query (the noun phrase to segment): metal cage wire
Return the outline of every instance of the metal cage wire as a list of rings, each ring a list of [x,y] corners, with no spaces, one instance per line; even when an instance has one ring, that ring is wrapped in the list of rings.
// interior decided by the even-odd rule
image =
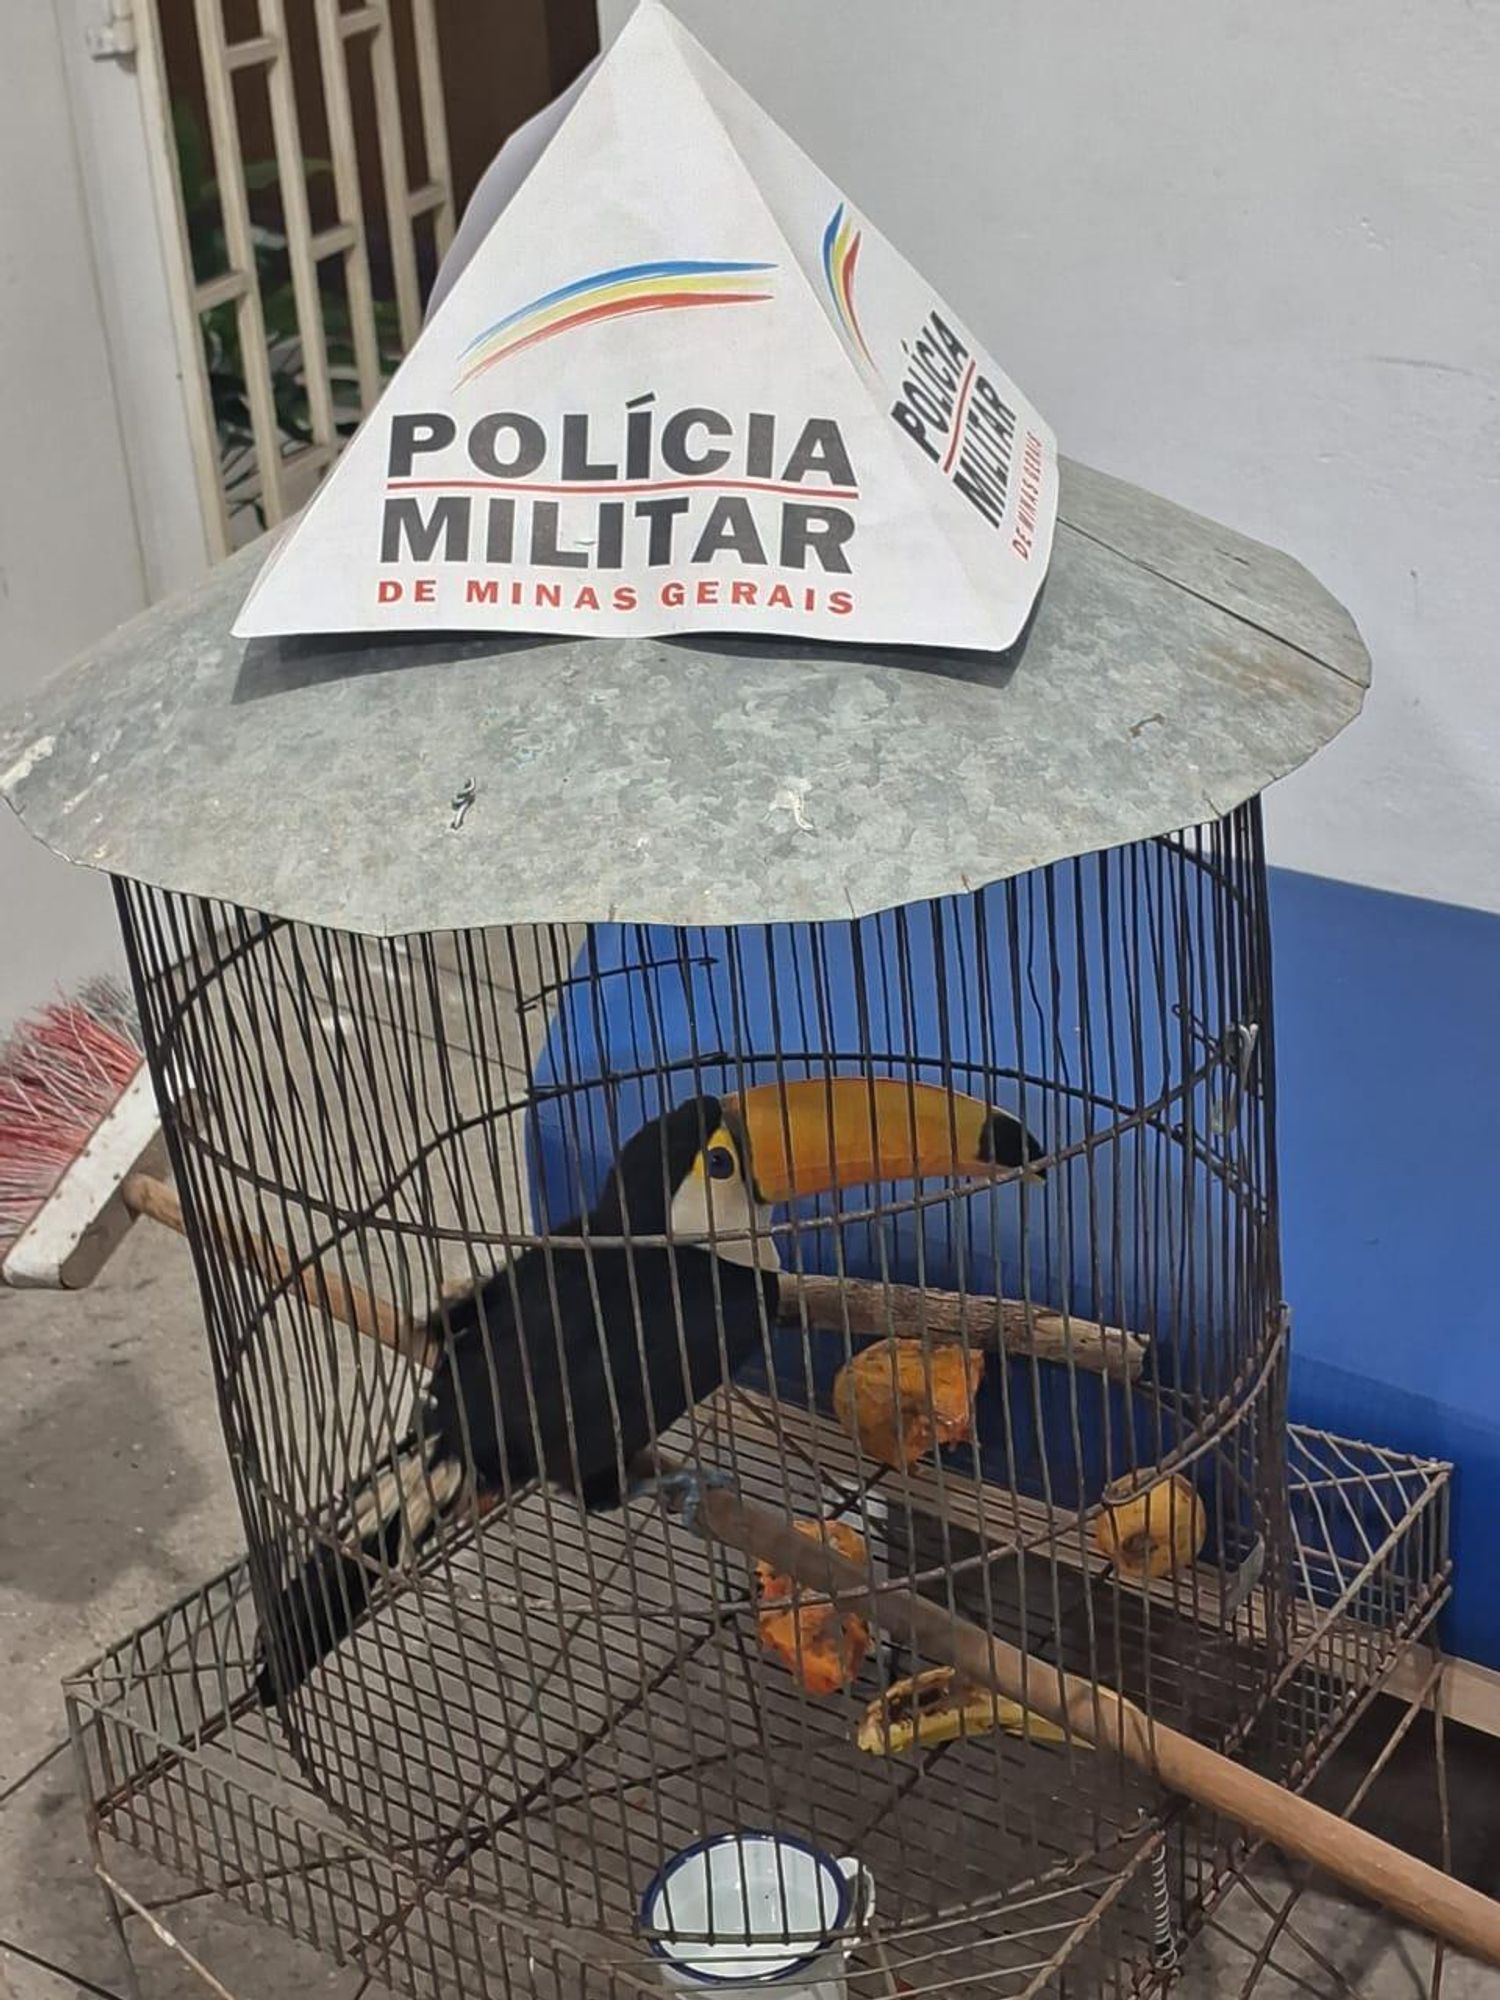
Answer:
[[[1299,1574],[1287,1483],[1268,943],[1259,807],[1253,802],[1209,826],[1048,867],[969,896],[822,927],[536,927],[375,942],[122,882],[117,896],[198,1273],[261,1629],[270,1641],[311,1555],[344,1552],[372,1477],[394,1475],[424,1389],[419,1366],[341,1323],[334,1294],[363,1293],[453,1353],[452,1303],[509,1261],[638,1259],[663,1238],[576,1229],[631,1135],[688,1098],[856,1074],[961,1093],[1014,1112],[1042,1144],[1042,1180],[887,1182],[791,1202],[766,1224],[783,1273],[746,1362],[663,1432],[662,1448],[801,1519],[842,1520],[861,1536],[877,1577],[897,1580],[1173,1724],[1223,1748],[1254,1744],[1285,1687],[1298,1603],[1335,1603],[1340,1575]],[[858,1859],[876,1883],[878,1927],[918,1991],[1036,1970],[1092,1905],[1086,1887],[1103,1856],[1140,1861],[1110,1894],[1115,1922],[1142,1940],[1160,1923],[1159,1793],[1123,1761],[1020,1725],[902,1758],[859,1751],[854,1730],[873,1697],[919,1664],[877,1641],[845,1687],[817,1697],[762,1647],[754,1566],[704,1542],[650,1500],[595,1514],[546,1485],[466,1498],[428,1541],[402,1534],[373,1558],[369,1611],[298,1686],[278,1688],[274,1723],[304,1782],[355,1836],[429,1885],[644,1976],[641,1889],[672,1852],[716,1831],[769,1826]],[[910,1333],[930,1352],[952,1327],[986,1366],[970,1436],[907,1467],[876,1462],[830,1413],[834,1375],[881,1330]],[[1100,1557],[1092,1529],[1109,1495],[1175,1471],[1196,1488],[1209,1529],[1199,1560],[1137,1580]],[[1016,1936],[1016,1899],[1056,1893],[1067,1921],[1033,1960]],[[635,1299],[636,1338],[688,1337],[681,1297]]]
[[[551,1934],[468,1896],[459,1876],[436,1885],[339,1825],[314,1796],[286,1750],[281,1724],[244,1697],[255,1618],[245,1563],[193,1591],[79,1673],[68,1690],[74,1741],[99,1870],[135,1930],[166,1926],[181,1951],[183,1917],[210,1892],[417,2000],[437,1994],[636,1992],[639,1967],[598,1937],[580,1959],[575,1935]],[[1408,1700],[1398,1739],[1432,1691],[1434,1667],[1410,1653],[1446,1598],[1448,1468],[1294,1427],[1286,1439],[1297,1600],[1294,1643],[1245,1753],[1300,1789],[1382,1690]],[[1246,1996],[1287,1969],[1295,1930],[1267,1903],[1257,1933],[1253,1884],[1248,1937],[1244,1904],[1215,1907],[1250,1858],[1236,1832],[1189,1814],[1119,1850],[1085,1853],[1049,1881],[1025,1885],[986,1913],[983,1950],[961,1972],[988,1995],[1025,2000],[1042,1993],[1094,2000],[1168,1990],[1140,1884],[1163,1857],[1172,1911],[1188,1936],[1208,1923]],[[908,1987],[925,1990],[932,1963],[921,1929],[906,1937],[880,1926],[850,1962],[853,2000],[885,2000]],[[1386,1759],[1383,1751],[1347,1809],[1351,1813]]]

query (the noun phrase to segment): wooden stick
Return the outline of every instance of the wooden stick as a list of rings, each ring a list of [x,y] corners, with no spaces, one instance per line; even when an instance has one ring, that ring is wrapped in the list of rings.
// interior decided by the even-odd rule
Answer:
[[[994,1301],[863,1280],[781,1274],[779,1316],[782,1323],[807,1324],[819,1331],[951,1341],[966,1337],[976,1347],[1057,1362],[1126,1380],[1137,1379],[1144,1365],[1147,1343],[1138,1335],[1008,1300]],[[280,1245],[247,1231],[215,1222],[216,1235],[237,1259],[280,1283],[292,1283],[313,1306],[424,1368],[434,1364],[441,1347],[385,1301],[345,1281],[324,1266],[300,1266]],[[127,1208],[181,1234],[187,1233],[179,1199],[172,1186],[143,1173],[126,1180],[121,1191]],[[473,1286],[465,1279],[444,1291],[449,1304],[468,1293]]]
[[[1155,1722],[1116,1692],[1036,1659],[897,1582],[879,1581],[867,1567],[799,1534],[787,1516],[725,1489],[710,1487],[704,1493],[698,1521],[715,1539],[794,1578],[807,1589],[857,1608],[900,1641],[1057,1724],[1097,1749],[1117,1752],[1166,1788],[1236,1822],[1427,1932],[1500,1968],[1500,1903],[1167,1726]]]
[[[220,1241],[239,1262],[262,1273],[273,1282],[294,1285],[316,1310],[323,1311],[353,1330],[372,1339],[420,1367],[430,1367],[437,1355],[423,1328],[412,1326],[386,1301],[343,1279],[322,1264],[301,1265],[282,1246],[244,1229],[212,1219],[212,1226]],[[122,1195],[131,1213],[148,1218],[184,1236],[187,1232],[179,1198],[172,1186],[146,1175],[133,1175],[123,1184]]]
[[[852,1278],[782,1273],[779,1319],[798,1324],[804,1316],[816,1330],[847,1331],[854,1336],[876,1335],[953,1341],[967,1337],[972,1346],[1059,1363],[1071,1362],[1077,1369],[1134,1381],[1144,1368],[1148,1342],[1139,1335],[1081,1318],[1072,1318],[1016,1300],[990,1300]]]

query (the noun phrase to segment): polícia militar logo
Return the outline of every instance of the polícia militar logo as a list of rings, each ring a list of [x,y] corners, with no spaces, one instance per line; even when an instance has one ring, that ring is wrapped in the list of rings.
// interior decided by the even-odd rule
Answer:
[[[566,333],[629,316],[768,303],[775,297],[770,281],[776,266],[763,263],[686,260],[672,260],[624,266],[587,276],[527,303],[479,334],[463,352],[458,387],[463,388],[511,357]]]
[[[855,285],[863,236],[846,204],[841,202],[833,213],[823,238],[822,257],[825,279],[847,338],[872,370],[875,365],[861,325],[856,299]]]

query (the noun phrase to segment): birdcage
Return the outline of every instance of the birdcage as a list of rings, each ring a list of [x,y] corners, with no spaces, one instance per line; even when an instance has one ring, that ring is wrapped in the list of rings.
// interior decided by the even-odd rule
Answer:
[[[1103,1817],[1123,1836],[1149,1795],[1101,1757],[1002,1733],[917,1764],[855,1747],[869,1704],[917,1663],[881,1650],[859,1612],[828,1648],[811,1615],[772,1653],[754,1562],[716,1554],[652,1496],[616,1505],[621,1479],[644,1444],[801,1520],[842,1522],[879,1568],[1215,1743],[1249,1721],[1280,1663],[1276,1645],[1250,1646],[1234,1582],[1254,1562],[1258,1611],[1275,1641],[1287,1576],[1279,1298],[1269,1171],[1268,1001],[1257,817],[1249,806],[1205,832],[1045,869],[992,891],[838,926],[535,929],[373,943],[127,887],[120,899],[201,1276],[264,1623],[267,1690],[309,1783],[353,1825],[583,1927],[629,1935],[644,1884],[667,1855],[737,1826],[776,1827],[867,1864],[891,1923],[935,1922],[1054,1861]],[[502,1368],[491,1416],[467,1375],[463,1416],[486,1474],[451,1507],[445,1465],[404,1448],[420,1424],[421,1365],[337,1323],[322,1284],[377,1296],[439,1356],[465,1350],[471,1288],[530,1257],[542,1288],[487,1299],[485,1325],[594,1295],[611,1341],[628,1340],[601,1404],[537,1353],[522,1394],[572,1393],[562,1461],[544,1407],[528,1413],[534,1437],[496,1458],[486,1427],[514,1430],[514,1386]],[[888,1177],[780,1200],[761,1237],[719,1219],[717,1297],[651,1247],[673,1229],[660,1148],[630,1142],[700,1100],[712,1105],[665,1164],[670,1188],[717,1132],[754,1131],[750,1171],[767,1173],[760,1117],[842,1139],[867,1110]],[[1189,1544],[1155,1598],[1129,1564],[1101,1559],[1089,1511],[1143,1474],[1180,1503]],[[913,1179],[900,1163],[913,1125],[930,1153],[975,1102],[1033,1135],[1036,1177]],[[632,1424],[632,1355],[665,1342],[650,1425]],[[930,1370],[898,1403],[891,1394],[890,1328]],[[540,1463],[608,1502],[597,1512],[528,1477]],[[735,1255],[776,1259],[774,1296]],[[673,1393],[680,1343],[701,1396]],[[343,1564],[362,1543],[373,1602]],[[386,1505],[407,1477],[406,1519]]]
[[[777,1973],[856,1992],[1124,1993],[1171,1968],[1177,1927],[1232,1855],[1234,1830],[1175,1805],[1167,1746],[1190,1741],[1294,1778],[1442,1593],[1438,1476],[1373,1461],[1289,1470],[1274,1138],[1274,1039],[1259,793],[1358,711],[1365,657],[1344,614],[1284,557],[1073,467],[1050,582],[1024,646],[1003,659],[713,643],[229,642],[246,559],[109,641],[0,735],[3,789],[42,839],[111,873],[199,1285],[248,1563],[173,1623],[118,1683],[77,1696],[97,1816],[121,1815],[157,1853],[305,1931],[413,1993],[672,1984]],[[248,1769],[294,1787],[324,1830],[299,1846],[242,1803]],[[199,1765],[210,1737],[242,1746],[169,1834],[140,1802]],[[148,1686],[152,1755],[120,1749],[123,1711]],[[336,1921],[324,1844],[361,1859]]]

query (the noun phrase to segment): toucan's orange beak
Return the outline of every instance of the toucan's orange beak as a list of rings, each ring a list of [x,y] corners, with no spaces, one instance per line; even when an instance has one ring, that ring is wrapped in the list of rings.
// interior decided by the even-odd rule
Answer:
[[[883,1078],[839,1076],[757,1086],[722,1100],[725,1120],[741,1139],[757,1198],[769,1204],[876,1182],[901,1182],[932,1178],[992,1179],[1029,1169],[1043,1149],[1012,1114],[937,1086]]]

